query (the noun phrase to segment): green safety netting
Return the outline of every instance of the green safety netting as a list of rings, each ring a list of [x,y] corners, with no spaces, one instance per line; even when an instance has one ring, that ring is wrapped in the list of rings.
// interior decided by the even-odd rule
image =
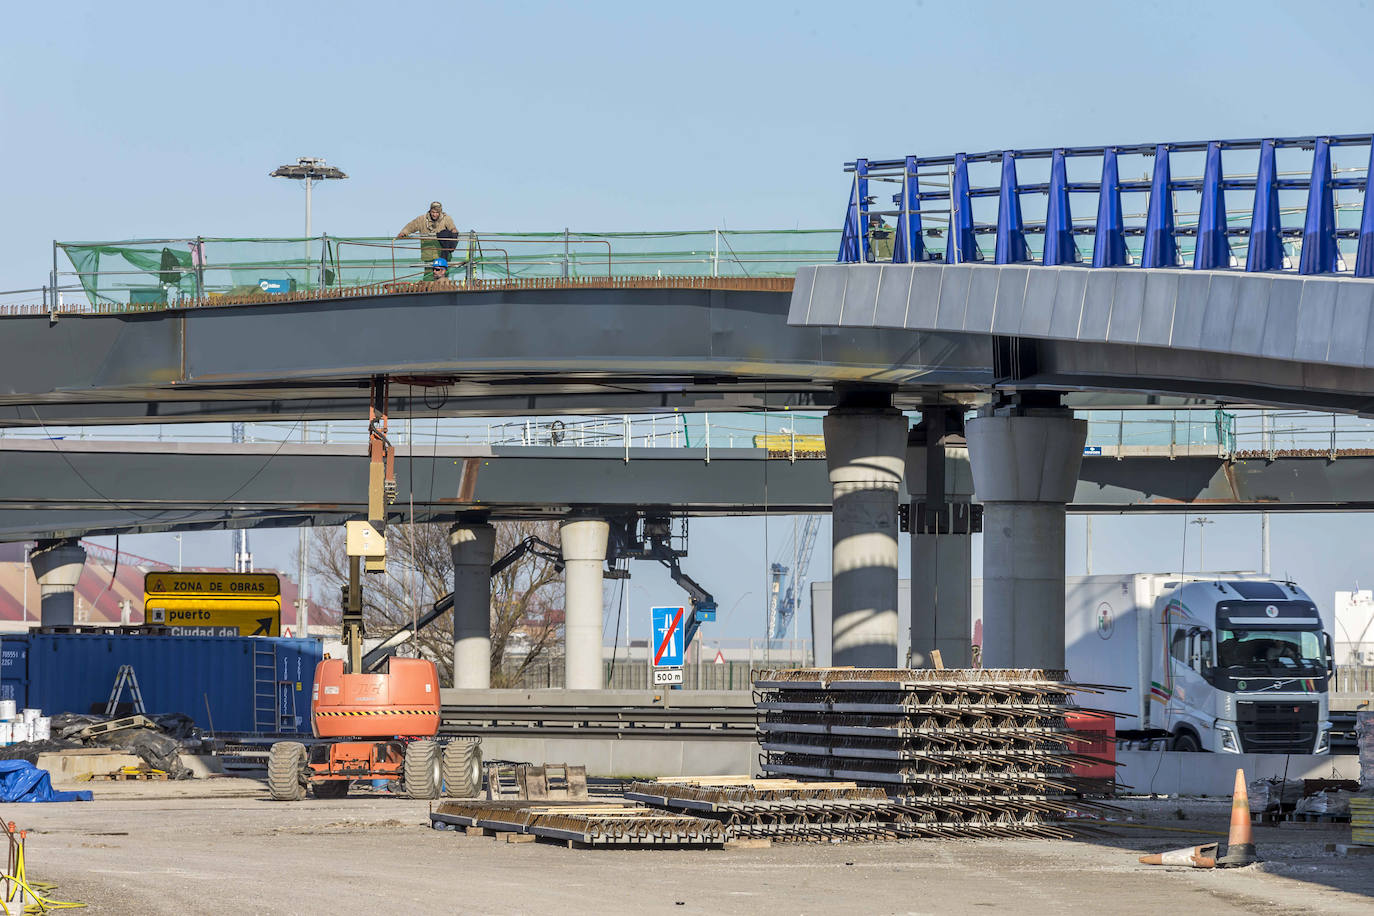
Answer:
[[[437,254],[435,240],[323,236],[308,238],[208,238],[56,243],[69,259],[73,270],[59,273],[60,284],[79,283],[93,310],[157,308],[187,300],[225,296],[267,296],[284,292],[426,280],[425,264]],[[451,276],[483,279],[617,276],[767,277],[790,276],[802,266],[833,261],[839,244],[838,230],[745,231],[699,231],[616,233],[464,233],[451,254]]]

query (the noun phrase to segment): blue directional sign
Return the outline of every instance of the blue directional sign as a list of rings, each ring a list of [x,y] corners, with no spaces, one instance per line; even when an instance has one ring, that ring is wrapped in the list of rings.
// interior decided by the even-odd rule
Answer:
[[[653,666],[658,667],[682,667],[684,659],[684,651],[685,609],[681,607],[653,607],[652,612],[652,631],[654,635],[654,643]]]

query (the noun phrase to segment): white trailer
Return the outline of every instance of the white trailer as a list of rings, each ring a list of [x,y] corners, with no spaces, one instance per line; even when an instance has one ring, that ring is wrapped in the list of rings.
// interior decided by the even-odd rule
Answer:
[[[1066,578],[1066,661],[1072,680],[1129,687],[1128,691],[1093,697],[1090,705],[1124,715],[1117,725],[1118,735],[1167,737],[1174,749],[1223,752],[1320,754],[1329,752],[1328,685],[1333,672],[1330,636],[1324,633],[1315,604],[1296,584],[1234,574],[1206,578],[1161,574],[1127,574]]]

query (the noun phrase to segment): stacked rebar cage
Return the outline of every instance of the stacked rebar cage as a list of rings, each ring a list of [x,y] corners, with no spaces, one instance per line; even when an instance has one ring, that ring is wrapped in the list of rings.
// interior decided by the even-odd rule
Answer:
[[[1072,769],[1104,762],[1074,750],[1085,741],[1067,726],[1066,716],[1079,711],[1074,694],[1109,689],[1069,683],[1063,670],[1025,669],[767,669],[754,673],[762,772],[770,776],[848,781],[882,789],[893,804],[883,816],[899,836],[1067,836],[1070,832],[1056,822],[1085,803],[1073,798],[1087,787]]]

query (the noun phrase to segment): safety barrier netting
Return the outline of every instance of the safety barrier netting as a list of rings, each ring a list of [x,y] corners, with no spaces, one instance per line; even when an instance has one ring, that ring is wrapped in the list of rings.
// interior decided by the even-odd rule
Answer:
[[[437,239],[325,236],[306,238],[180,238],[54,243],[70,263],[71,270],[55,269],[65,311],[69,310],[74,293],[85,297],[89,312],[154,310],[187,302],[261,297],[267,302],[275,294],[405,283],[434,278],[427,263],[437,252]],[[535,278],[654,277],[790,277],[802,266],[833,261],[839,244],[838,230],[794,230],[772,231],[708,230],[616,233],[558,232],[536,233],[464,232],[446,246],[451,280],[515,280]]]

